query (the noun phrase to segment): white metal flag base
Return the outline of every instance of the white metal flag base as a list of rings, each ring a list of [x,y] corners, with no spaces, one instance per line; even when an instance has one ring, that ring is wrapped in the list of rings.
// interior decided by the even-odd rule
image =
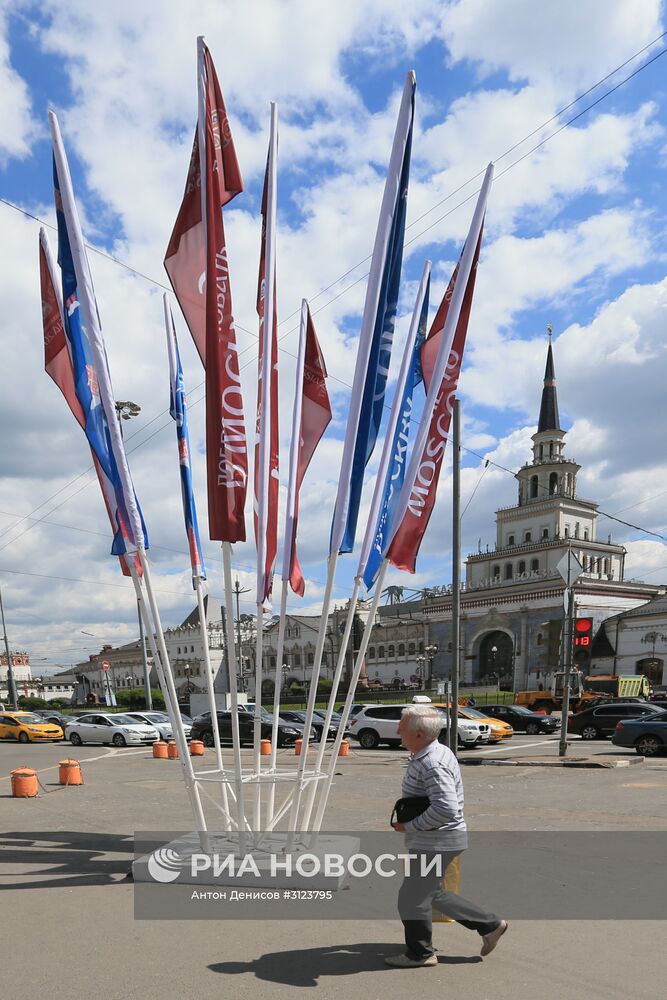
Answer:
[[[223,547],[225,578],[232,747],[222,749],[218,727],[216,702],[210,663],[206,662],[206,684],[215,757],[207,768],[203,757],[191,757],[178,705],[178,697],[153,591],[149,564],[144,552],[139,552],[142,574],[132,574],[142,616],[178,749],[184,782],[192,810],[195,829],[191,836],[177,838],[161,848],[172,857],[186,857],[182,865],[189,866],[188,858],[197,853],[210,859],[220,852],[240,861],[250,853],[255,858],[270,858],[277,854],[294,858],[303,853],[329,851],[331,835],[320,831],[339,756],[340,749],[371,629],[365,631],[351,679],[336,739],[330,744],[310,745],[309,738],[322,659],[324,627],[315,658],[301,751],[298,757],[292,747],[282,752],[276,746],[277,717],[274,713],[271,759],[261,755],[261,730],[255,725],[253,750],[241,751],[238,696],[236,686],[237,660],[232,602],[230,545]],[[346,645],[343,641],[328,701],[323,733],[328,731],[345,663]],[[132,871],[137,881],[157,881],[147,856],[137,859]],[[335,559],[331,559],[322,621],[327,620],[335,567]],[[334,852],[345,856],[355,853],[359,841],[347,836]],[[374,616],[386,568],[385,563],[378,579],[370,623]],[[203,595],[197,587],[200,616],[204,615]],[[206,622],[202,616],[202,632],[206,636]],[[292,885],[299,873],[287,879]],[[352,627],[350,618],[345,638]]]

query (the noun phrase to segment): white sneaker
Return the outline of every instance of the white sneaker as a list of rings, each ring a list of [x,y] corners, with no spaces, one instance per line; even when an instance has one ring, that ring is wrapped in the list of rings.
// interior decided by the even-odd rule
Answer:
[[[482,938],[483,942],[480,954],[481,956],[485,956],[489,954],[494,950],[503,934],[505,933],[508,928],[508,922],[503,919],[497,928]]]
[[[436,954],[430,955],[422,959],[413,959],[404,953],[385,957],[384,961],[386,965],[397,968],[407,968],[428,967],[437,966],[438,962]]]

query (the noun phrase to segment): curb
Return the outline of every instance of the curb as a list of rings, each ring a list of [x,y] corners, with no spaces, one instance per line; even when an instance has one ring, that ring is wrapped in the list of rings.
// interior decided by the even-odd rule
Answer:
[[[640,755],[633,758],[563,758],[503,759],[469,758],[459,761],[461,765],[484,766],[542,767],[601,768],[624,768],[645,763],[645,758]]]

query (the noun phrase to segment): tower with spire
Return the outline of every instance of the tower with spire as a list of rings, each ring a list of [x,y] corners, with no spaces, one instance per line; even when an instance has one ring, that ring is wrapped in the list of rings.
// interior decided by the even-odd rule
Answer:
[[[581,466],[565,454],[566,431],[561,427],[558,402],[553,349],[550,330],[537,430],[532,436],[532,459],[517,472],[518,504],[496,511],[496,543],[494,551],[470,556],[467,562],[467,588],[472,589],[545,579],[557,575],[557,564],[570,545],[588,576],[607,581],[623,581],[625,549],[608,541],[598,542],[596,537],[597,503],[577,495],[577,476]]]

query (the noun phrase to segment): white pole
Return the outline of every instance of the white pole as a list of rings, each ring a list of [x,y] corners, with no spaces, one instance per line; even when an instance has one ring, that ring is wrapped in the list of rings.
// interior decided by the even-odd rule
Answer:
[[[382,588],[388,567],[388,560],[384,559],[377,578],[375,592],[355,665],[351,682],[341,715],[338,732],[332,748],[327,777],[323,783],[323,788],[317,810],[313,829],[316,833],[320,830],[322,821],[328,800],[337,762],[338,753],[349,717],[355,690],[364,660],[381,594]]]
[[[239,854],[245,854],[245,828],[246,824],[242,765],[241,760],[237,684],[237,654],[235,646],[234,629],[232,572],[231,567],[231,542],[222,542],[225,601],[225,608],[227,655],[231,710],[232,737],[234,761],[234,776],[239,836]]]
[[[204,653],[204,664],[209,702],[211,713],[211,722],[217,765],[223,779],[225,777],[215,695],[208,639],[208,627],[201,579],[198,575],[195,579],[199,617]],[[230,830],[229,817],[229,805],[226,781],[223,780],[221,786],[223,806],[228,818],[226,822],[226,829]]]
[[[274,694],[271,745],[271,770],[275,772],[277,768],[278,721],[280,712],[280,700],[282,681],[282,660],[284,648],[284,640],[288,591],[287,592],[288,583],[283,579],[282,583],[281,602],[278,633],[276,665],[276,674]],[[275,804],[275,781],[269,785],[269,797],[267,811],[267,818],[269,822],[273,819]]]
[[[308,309],[307,301],[303,298],[301,310],[299,343],[295,379],[295,389],[289,461],[289,472],[285,524],[285,533],[282,564],[282,585],[277,648],[272,730],[272,769],[276,769],[277,736],[282,682],[282,667],[287,603],[293,542],[299,460],[301,449],[301,431],[306,338]],[[269,788],[268,819],[273,818],[275,798],[275,782]]]
[[[288,827],[289,833],[287,844],[288,852],[293,844],[293,835],[297,828],[298,817],[303,787],[303,778],[306,765],[310,731],[324,644],[326,637],[326,629],[338,555],[335,551],[329,556],[327,578],[322,607],[322,612],[311,679],[311,683],[304,727],[304,735],[297,769],[296,790],[293,798]]]
[[[361,585],[361,577],[356,577],[349,605],[347,617],[334,677],[323,729],[323,738],[318,747],[317,756],[315,766],[315,773],[320,770],[326,749],[326,735],[329,729],[339,686],[346,659],[347,650],[352,630],[358,597]],[[308,792],[308,796],[304,810],[302,825],[305,831],[308,827],[317,789],[317,782],[312,782]],[[354,696],[356,685],[356,681],[352,690]]]
[[[263,670],[263,616],[264,612],[263,605],[259,603],[256,606],[256,647],[255,670],[255,702],[253,752],[253,767],[258,779],[261,771],[261,725]],[[258,780],[255,787],[254,804],[253,827],[255,831],[259,831],[261,824],[261,786]]]
[[[144,628],[148,638],[170,721],[179,751],[186,789],[203,851],[209,851],[207,828],[198,787],[184,735],[177,699],[173,701],[172,692],[167,680],[167,671],[171,670],[167,659],[162,661],[162,654],[156,643],[156,638],[158,630],[145,603],[140,580],[136,569],[132,561],[128,559],[140,611],[144,622]],[[144,572],[147,592],[149,585]],[[147,561],[144,557],[142,561],[142,569]],[[184,737],[180,739],[181,732]],[[184,753],[183,744],[186,748]]]

